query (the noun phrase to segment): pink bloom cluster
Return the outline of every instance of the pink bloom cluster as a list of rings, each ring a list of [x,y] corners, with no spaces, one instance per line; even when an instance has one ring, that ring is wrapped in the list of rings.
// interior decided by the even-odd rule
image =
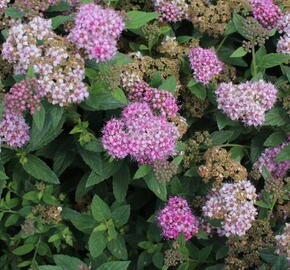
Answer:
[[[194,79],[198,82],[200,82],[204,84],[208,84],[213,78],[213,76],[219,74],[222,70],[224,65],[218,58],[216,54],[212,50],[208,49],[198,48],[193,48],[195,49],[191,49],[189,56],[190,64],[191,62],[191,67],[194,71]]]
[[[275,159],[284,148],[288,145],[289,145],[289,142],[285,142],[279,146],[274,147],[270,147],[265,150],[257,161],[254,165],[259,171],[262,175],[264,167],[268,169],[271,174],[274,178],[278,178],[286,176],[287,172],[290,168],[290,160],[288,160],[281,162],[276,162]]]
[[[290,33],[288,34],[286,34],[279,39],[277,46],[277,52],[279,53],[290,54]]]
[[[6,8],[8,3],[10,0],[0,0],[0,10],[2,10]]]
[[[233,85],[232,83],[222,83],[216,91],[218,106],[219,109],[221,109],[233,120],[241,119],[245,124],[249,125],[258,126],[263,124],[265,117],[265,112],[272,108],[277,98],[277,90],[273,84],[264,82],[265,81],[261,80],[256,82],[248,82],[237,85]]]
[[[15,84],[10,90],[9,93],[5,94],[4,99],[4,104],[6,111],[15,112],[19,114],[27,109],[32,114],[34,114],[36,110],[40,110],[40,106],[41,98],[45,95],[44,90],[41,85],[40,86],[35,78],[30,78],[32,79],[27,79]]]
[[[119,37],[125,26],[121,16],[115,11],[111,9],[105,9],[98,5],[92,4],[86,4],[81,6],[77,15],[75,22],[75,27],[71,31],[69,38],[75,43],[78,48],[84,48],[88,54],[89,58],[94,59],[98,62],[106,61],[113,57],[117,50],[117,38]]]
[[[110,155],[116,158],[123,158],[130,155],[137,160],[137,162],[145,164],[153,164],[155,160],[166,159],[171,155],[176,154],[175,145],[179,135],[177,128],[163,117],[155,116],[147,103],[142,103],[136,102],[130,104],[125,108],[123,110],[121,119],[113,119],[107,122],[102,132],[103,133],[102,142],[104,148],[108,151]]]
[[[11,147],[15,147],[15,148],[24,146],[29,140],[30,139],[29,134],[29,127],[25,122],[24,118],[22,114],[18,114],[14,112],[8,111],[4,111],[2,119],[0,123],[0,135],[4,142],[5,142]]]
[[[9,31],[8,37],[6,41],[3,45],[3,49],[2,54],[4,59],[13,64],[15,74],[25,74],[31,65],[38,76],[38,83],[44,87],[46,96],[52,104],[58,104],[64,106],[73,102],[78,103],[85,99],[88,95],[87,88],[82,81],[85,77],[84,61],[79,54],[73,51],[69,47],[70,45],[68,41],[62,37],[56,35],[51,29],[51,20],[46,20],[37,16],[27,24],[18,24],[12,27]]]
[[[276,27],[277,27],[279,21],[282,15],[282,13],[280,9],[273,1],[274,0],[250,0],[253,9],[253,13],[254,17],[262,23],[266,28],[270,30]]]
[[[284,13],[278,22],[277,28],[279,29],[279,32],[282,32],[290,34],[290,14],[289,12],[285,12],[287,13]]]
[[[290,266],[290,223],[287,223],[285,224],[284,233],[280,235],[276,235],[275,237],[277,244],[278,249],[277,247],[276,253],[279,255],[286,255],[287,258]]]
[[[178,7],[173,4],[169,3],[165,3],[165,4],[157,9],[156,12],[162,14],[160,15],[162,16],[157,19],[162,22],[164,21],[175,22],[181,21],[183,19],[183,15],[182,11]]]
[[[211,219],[223,219],[222,226],[216,228],[219,235],[223,235],[227,236],[233,235],[237,235],[241,236],[245,234],[248,229],[250,229],[251,225],[257,214],[257,211],[254,205],[257,197],[255,187],[248,181],[241,181],[236,183],[225,183],[219,190],[213,189],[211,193],[207,196],[208,199],[205,205],[202,209],[204,216],[205,216]]]
[[[196,217],[192,214],[191,210],[188,205],[187,201],[182,198],[178,197],[171,197],[168,202],[164,209],[158,215],[157,219],[162,229],[162,234],[165,238],[170,239],[175,239],[178,237],[179,233],[183,232],[187,241],[190,239],[198,232],[198,222]]]
[[[176,116],[176,114],[179,109],[176,98],[169,92],[165,90],[159,90],[155,88],[151,88],[147,83],[143,82],[144,83],[137,83],[133,86],[135,87],[127,88],[126,87],[126,91],[129,99],[133,101],[141,102],[145,102],[149,104],[155,110],[159,111],[162,116],[170,116],[168,117]]]

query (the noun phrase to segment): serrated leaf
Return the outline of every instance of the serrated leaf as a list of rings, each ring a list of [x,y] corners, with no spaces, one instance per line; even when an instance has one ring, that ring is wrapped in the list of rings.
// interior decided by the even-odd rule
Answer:
[[[286,146],[285,146],[278,155],[275,160],[277,162],[281,162],[285,161],[290,160],[290,144]]]
[[[160,14],[155,12],[149,12],[151,13],[140,11],[130,11],[127,13],[128,19],[128,20],[126,24],[126,29],[135,29],[139,28],[144,25],[148,22],[160,16]]]
[[[25,13],[20,11],[17,9],[13,7],[10,7],[5,9],[5,14],[10,17],[13,18],[18,19],[22,18],[25,14]]]
[[[113,175],[113,193],[117,201],[124,201],[126,197],[127,192],[129,183],[131,179],[130,172],[130,171],[127,165],[123,165],[125,166],[121,166],[119,170]]]
[[[244,38],[248,39],[248,37],[244,28],[245,22],[246,21],[243,17],[236,13],[234,13],[233,16],[233,21],[235,28],[239,34],[241,34]]]
[[[192,93],[197,97],[202,100],[206,99],[207,93],[206,89],[204,85],[200,83],[198,83],[194,85],[189,87],[189,88],[191,92]]]
[[[36,111],[33,115],[33,122],[34,122],[36,127],[40,130],[42,129],[45,121],[45,109],[43,105],[41,103],[40,108],[40,110]]]
[[[129,261],[114,261],[110,262],[107,262],[103,264],[95,270],[127,270],[130,263]]]
[[[242,47],[240,47],[234,51],[230,56],[232,58],[237,58],[245,56],[248,52]]]
[[[268,137],[264,143],[264,146],[268,146],[269,147],[273,146],[277,146],[281,144],[285,141],[286,141],[287,137],[286,137],[285,133],[281,132],[275,132],[273,133]]]
[[[144,177],[150,173],[152,169],[152,166],[151,166],[147,164],[141,164],[143,165],[139,165],[139,167],[134,176],[133,179],[139,179]]]
[[[20,256],[30,253],[35,247],[35,245],[31,243],[27,243],[29,244],[25,244],[13,250],[12,253],[16,255]]]
[[[105,236],[105,232],[101,231],[93,231],[90,236],[88,244],[89,245],[89,249],[91,256],[95,258],[101,255],[106,247],[107,243],[107,237]]]
[[[158,89],[163,90],[165,90],[173,94],[175,93],[176,85],[176,76],[173,75],[171,76],[162,82],[162,83],[159,87]]]
[[[110,251],[112,255],[118,259],[125,260],[129,259],[128,258],[127,248],[125,242],[124,238],[120,235],[119,234],[117,238],[110,241],[107,245],[108,250]]]
[[[271,53],[263,56],[260,61],[258,66],[261,68],[265,69],[274,67],[280,65],[284,63],[287,63],[290,59],[290,55],[278,53]]]
[[[55,184],[59,184],[59,180],[55,173],[46,165],[46,163],[34,155],[29,154],[26,156],[27,160],[28,161],[23,164],[22,165],[25,171],[31,175],[35,178],[46,182]]]
[[[117,228],[121,227],[127,223],[130,216],[130,209],[131,209],[130,205],[126,205],[118,207],[112,212],[112,218],[114,223]]]
[[[92,201],[91,207],[92,209],[92,214],[94,218],[97,222],[102,222],[110,219],[112,215],[109,206],[97,195],[95,195]]]
[[[82,265],[86,266],[86,264],[84,262],[77,258],[65,255],[59,254],[58,255],[54,255],[53,258],[56,265],[61,267],[64,269],[69,269],[67,270],[74,269],[79,269],[79,266]]]
[[[144,179],[149,189],[159,198],[164,201],[168,200],[167,199],[167,192],[166,183],[159,183],[156,178],[153,174],[152,171],[151,173],[145,176]]]
[[[285,111],[281,108],[279,107],[275,107],[266,113],[264,125],[269,126],[281,126],[285,125],[289,123],[289,117]]]

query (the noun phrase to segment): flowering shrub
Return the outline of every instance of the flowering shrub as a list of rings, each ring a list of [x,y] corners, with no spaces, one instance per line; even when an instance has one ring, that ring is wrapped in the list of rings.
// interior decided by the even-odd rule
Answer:
[[[289,230],[290,226],[290,86],[289,1],[284,0],[20,0],[0,0],[0,90],[0,270],[26,269],[31,270],[230,270],[290,270]]]

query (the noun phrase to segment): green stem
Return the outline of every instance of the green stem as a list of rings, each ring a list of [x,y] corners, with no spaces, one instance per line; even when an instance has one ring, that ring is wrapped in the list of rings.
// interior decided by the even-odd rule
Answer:
[[[17,211],[2,209],[0,209],[0,212],[9,213],[17,214],[18,212]]]
[[[36,261],[36,258],[39,247],[41,241],[41,237],[39,235],[39,239],[36,245],[36,246],[32,260],[32,265],[33,263],[36,267],[38,265]]]
[[[252,57],[253,71],[253,76],[256,76],[257,74],[257,68],[256,61],[255,48],[256,47],[252,46]]]
[[[216,53],[218,53],[218,52],[226,40],[228,36],[225,36],[219,45],[216,50]]]
[[[232,144],[223,144],[225,145],[220,145],[217,147],[236,147],[234,146],[245,148],[250,148],[250,147],[246,145]]]

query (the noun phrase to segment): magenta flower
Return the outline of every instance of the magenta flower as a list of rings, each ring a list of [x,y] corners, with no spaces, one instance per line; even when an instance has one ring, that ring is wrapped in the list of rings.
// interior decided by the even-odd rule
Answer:
[[[188,205],[187,201],[182,198],[178,197],[171,197],[163,210],[161,210],[157,218],[158,221],[162,229],[162,234],[165,238],[170,239],[175,239],[178,237],[179,233],[183,232],[187,241],[190,239],[198,232],[198,222],[196,217],[192,214],[191,210]]]
[[[84,48],[88,54],[89,58],[94,59],[98,62],[102,62],[108,60],[113,57],[117,50],[117,40],[121,33],[124,29],[125,25],[120,15],[115,11],[111,9],[103,9],[100,5],[90,4],[86,4],[81,6],[77,15],[75,22],[75,27],[71,31],[69,38],[76,44],[78,48]]]
[[[258,126],[263,124],[265,117],[265,112],[272,108],[277,98],[277,90],[273,84],[265,82],[261,80],[256,82],[248,82],[237,85],[230,83],[224,83],[220,84],[219,88],[215,91],[217,98],[218,108],[221,109],[233,120],[241,119],[246,125]]]
[[[176,22],[181,21],[183,17],[183,13],[182,10],[173,4],[169,3],[166,3],[160,7],[156,10],[156,12],[161,14],[161,16],[157,19],[162,22],[163,21]]]
[[[208,49],[198,48],[194,48],[196,49],[191,49],[189,56],[191,67],[194,71],[194,77],[195,81],[200,82],[204,84],[207,84],[213,79],[214,75],[215,75],[219,74],[222,70],[224,65],[218,58],[216,54],[212,50]]]

